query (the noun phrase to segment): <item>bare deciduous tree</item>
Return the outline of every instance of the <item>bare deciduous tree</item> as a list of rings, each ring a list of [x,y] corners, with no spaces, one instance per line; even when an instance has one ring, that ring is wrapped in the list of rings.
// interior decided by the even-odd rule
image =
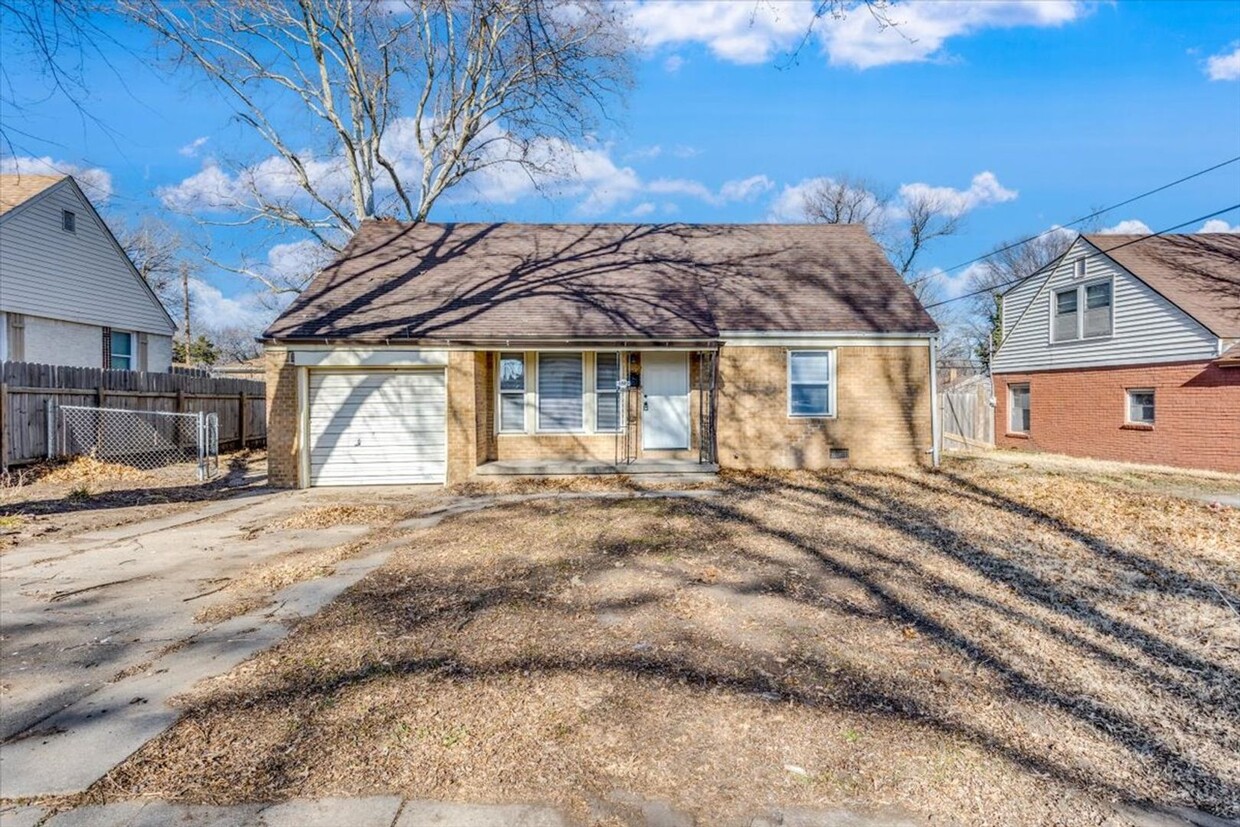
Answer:
[[[184,241],[178,232],[165,222],[150,216],[145,217],[135,224],[116,216],[110,216],[108,222],[115,232],[117,240],[143,279],[166,304],[172,304],[178,287],[178,264],[186,254]]]
[[[959,206],[930,190],[903,191],[898,199],[886,188],[864,179],[842,176],[818,180],[802,194],[801,213],[810,222],[832,224],[863,224],[886,253],[893,266],[922,299],[934,287],[931,279],[915,279],[916,267],[927,246],[936,239],[952,235],[959,231],[963,217]]]
[[[154,0],[123,0],[124,11],[174,49],[178,65],[195,67],[235,103],[239,119],[252,128],[274,152],[274,162],[237,166],[230,191],[213,194],[213,206],[235,214],[234,224],[266,223],[277,228],[297,227],[336,251],[365,219],[384,215],[422,222],[443,193],[489,167],[508,163],[536,178],[555,172],[558,144],[584,137],[606,112],[606,106],[628,87],[630,46],[617,11],[599,0],[206,0],[174,6]]]

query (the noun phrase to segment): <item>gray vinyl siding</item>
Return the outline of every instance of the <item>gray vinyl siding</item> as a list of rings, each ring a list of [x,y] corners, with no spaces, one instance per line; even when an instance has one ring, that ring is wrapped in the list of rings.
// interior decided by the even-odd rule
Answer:
[[[0,218],[0,310],[79,323],[164,335],[173,334],[175,326],[114,244],[106,228],[70,182],[64,180]],[[76,233],[62,230],[62,211],[68,209],[76,214]]]
[[[1048,278],[1042,273],[1013,288],[1003,298],[1002,320],[1004,339],[991,364],[995,373],[1010,373],[1076,367],[1112,366],[1214,359],[1218,354],[1219,340],[1204,327],[1131,274],[1084,240],[1078,240]],[[1113,327],[1110,337],[1051,342],[1051,305],[1055,291],[1082,282],[1074,278],[1074,261],[1087,255],[1084,283],[1109,277],[1112,281]]]

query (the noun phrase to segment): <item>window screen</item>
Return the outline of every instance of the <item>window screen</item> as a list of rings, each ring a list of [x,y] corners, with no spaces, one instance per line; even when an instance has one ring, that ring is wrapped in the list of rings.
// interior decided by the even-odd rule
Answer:
[[[544,353],[539,356],[537,384],[538,388],[538,429],[546,431],[579,431],[583,429],[583,370],[581,353]]]
[[[1076,288],[1055,293],[1054,341],[1064,341],[1078,338],[1078,322],[1077,318],[1078,298],[1078,292]]]
[[[1110,336],[1111,332],[1111,321],[1112,293],[1110,281],[1085,286],[1084,337]]]
[[[501,432],[523,432],[525,428],[525,401],[526,381],[524,353],[502,353],[500,357],[499,368],[500,420],[499,427]]]
[[[619,431],[621,426],[620,405],[620,394],[617,386],[620,376],[619,353],[597,353],[595,357],[596,428],[600,432]]]
[[[1031,421],[1030,410],[1030,388],[1028,384],[1009,386],[1010,402],[1010,417],[1009,428],[1012,433],[1029,433]]]
[[[830,403],[831,357],[830,351],[804,351],[789,353],[789,413],[793,416],[831,416]]]
[[[1129,390],[1128,395],[1128,421],[1137,424],[1154,424],[1155,418],[1155,394],[1153,390]]]

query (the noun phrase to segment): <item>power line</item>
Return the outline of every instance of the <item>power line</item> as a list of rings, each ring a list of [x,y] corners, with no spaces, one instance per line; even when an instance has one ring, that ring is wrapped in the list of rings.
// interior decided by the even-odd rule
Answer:
[[[1240,202],[1225,208],[1146,235],[1142,235],[1104,250],[1089,254],[1079,260],[1087,260],[1097,257],[1107,255],[1115,250],[1160,236],[1199,222],[1205,221],[1240,208]],[[1041,268],[1032,274],[996,284],[986,288],[959,295],[955,297],[930,304],[925,306],[927,310],[967,298],[988,293],[993,293],[996,289],[1016,284],[1037,275],[1047,268]],[[1062,255],[1052,263],[1057,264]]]
[[[1066,229],[1098,217],[1106,213],[1229,165],[1240,161],[1240,156],[1236,156],[1204,169],[1199,170],[1181,178],[1155,188],[1062,225],[1058,225],[1033,236],[1003,246],[977,257],[945,269],[936,271],[908,282],[910,286],[968,266],[1051,234],[1060,229]]]

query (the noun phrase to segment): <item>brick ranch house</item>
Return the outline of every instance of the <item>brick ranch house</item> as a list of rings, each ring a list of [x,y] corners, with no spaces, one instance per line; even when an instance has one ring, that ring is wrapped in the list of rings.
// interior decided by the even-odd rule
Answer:
[[[823,468],[833,466],[890,466],[934,461],[934,323],[864,230],[857,226],[408,224],[370,220],[265,333],[270,481],[280,486],[458,482],[479,473],[601,473],[729,468]]]
[[[1080,237],[1058,261],[1008,290],[1002,297],[1002,343],[993,356],[996,445],[1102,459],[1240,472],[1240,234],[1160,235],[1156,236],[1088,235]]]

